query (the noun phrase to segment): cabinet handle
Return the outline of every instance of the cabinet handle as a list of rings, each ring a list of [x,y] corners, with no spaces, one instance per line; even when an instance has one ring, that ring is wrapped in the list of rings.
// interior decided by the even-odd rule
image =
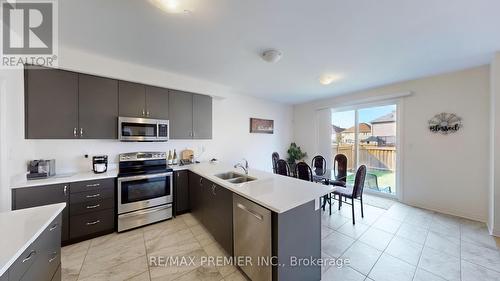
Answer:
[[[53,225],[49,230],[49,231],[53,231],[53,230],[57,229],[58,225],[57,223]]]
[[[67,193],[67,185],[65,185],[63,189],[64,194],[66,197]]]
[[[203,178],[200,178],[199,183],[200,187],[202,184]]]
[[[146,116],[150,117],[148,116],[150,116],[150,112],[148,111],[146,111]]]
[[[77,128],[75,127],[73,131],[74,137],[77,137]]]
[[[142,112],[142,116],[145,116],[145,110],[143,108]]]
[[[86,205],[86,209],[94,209],[100,207],[100,204],[95,204],[97,205],[87,206]]]
[[[192,132],[192,137],[195,137],[195,131]]]
[[[57,252],[53,252],[53,256],[54,254],[53,258],[49,259],[48,262],[51,263],[58,257]]]
[[[84,136],[83,135],[83,128],[80,128],[80,137]]]
[[[36,250],[32,250],[27,257],[22,260],[22,263],[24,263],[32,259],[33,256],[36,255]]]
[[[87,195],[86,198],[95,198],[100,196],[100,195],[98,192],[97,194],[91,195]]]
[[[216,187],[214,183],[212,186],[212,193],[215,197],[216,193]]]
[[[91,222],[87,222],[86,225],[89,226],[95,225],[101,222],[100,220],[98,220]]]
[[[98,183],[94,184],[89,184],[85,186],[87,187],[97,187],[101,185]]]

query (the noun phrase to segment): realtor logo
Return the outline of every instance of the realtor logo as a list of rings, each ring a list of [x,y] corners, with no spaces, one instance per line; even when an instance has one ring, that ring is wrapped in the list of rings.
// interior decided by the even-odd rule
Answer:
[[[57,59],[57,27],[57,12],[55,0],[7,1],[1,0],[2,30],[2,67],[13,67],[25,64],[32,65],[54,66]]]

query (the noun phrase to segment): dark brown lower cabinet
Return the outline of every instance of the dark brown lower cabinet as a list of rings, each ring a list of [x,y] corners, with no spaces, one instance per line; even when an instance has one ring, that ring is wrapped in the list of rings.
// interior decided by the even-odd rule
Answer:
[[[232,205],[232,192],[190,171],[189,176],[189,186],[191,210],[192,214],[196,217],[212,235],[217,242],[222,246],[229,255],[233,255]]]
[[[61,259],[61,228],[62,218],[60,214],[40,235],[20,256],[10,267],[7,272],[0,279],[2,281],[60,281],[61,279],[60,271]]]
[[[107,179],[72,183],[70,191],[70,240],[75,242],[95,237],[115,231],[115,179],[111,179]]]
[[[189,173],[186,169],[181,171],[174,172],[174,182],[175,214],[178,215],[188,212],[190,210],[189,193]]]
[[[233,255],[233,201],[232,192],[221,186],[214,184],[212,184],[208,193],[210,204],[209,219],[212,234],[217,242],[223,247],[228,254]]]
[[[113,232],[114,228],[114,210],[112,209],[105,210],[107,211],[94,212],[82,215],[72,216],[70,222],[70,238],[73,240],[82,239],[86,239],[92,237],[99,236],[105,233]]]
[[[41,186],[12,189],[12,209],[15,210],[65,202],[67,205],[62,214],[62,230],[61,241],[63,245],[81,241],[109,233],[114,232],[115,228],[115,178],[106,179]]]
[[[56,185],[51,185],[31,187],[12,189],[12,209],[15,210],[28,208],[52,204],[59,203],[66,203],[67,205],[62,214],[62,235],[61,239],[63,243],[66,243],[69,239],[69,184],[54,184]]]

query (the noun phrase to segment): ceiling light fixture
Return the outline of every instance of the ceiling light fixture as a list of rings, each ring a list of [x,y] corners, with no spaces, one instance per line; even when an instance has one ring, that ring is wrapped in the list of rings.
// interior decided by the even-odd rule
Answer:
[[[341,79],[341,77],[337,75],[329,74],[324,74],[320,76],[319,81],[322,85],[328,85],[340,79]]]
[[[275,49],[271,49],[264,51],[261,55],[262,59],[266,61],[266,62],[275,63],[279,61],[283,55],[284,54],[280,51]]]
[[[191,11],[187,9],[181,5],[182,0],[150,0],[151,3],[157,7],[168,13],[173,14],[179,14],[183,13],[188,15]]]

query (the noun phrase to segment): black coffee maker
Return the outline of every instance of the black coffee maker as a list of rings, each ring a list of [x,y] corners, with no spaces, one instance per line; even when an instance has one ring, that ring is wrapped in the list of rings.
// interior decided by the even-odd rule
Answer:
[[[93,172],[97,174],[101,173],[105,173],[107,171],[108,163],[108,156],[106,155],[99,155],[97,156],[93,156],[92,160]]]

